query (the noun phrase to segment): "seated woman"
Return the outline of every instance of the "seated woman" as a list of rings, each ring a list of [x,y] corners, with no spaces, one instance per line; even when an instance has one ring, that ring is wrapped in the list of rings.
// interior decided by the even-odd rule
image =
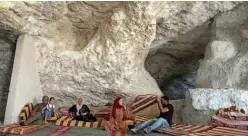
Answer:
[[[118,97],[114,102],[113,107],[112,105],[112,110],[110,115],[110,119],[105,123],[105,130],[109,131],[116,130],[114,131],[124,132],[128,131],[128,125],[126,121],[129,114],[129,112],[126,108],[126,106],[124,106],[123,99],[120,97]]]
[[[96,121],[96,119],[90,112],[90,110],[87,105],[83,104],[82,103],[82,98],[80,97],[77,102],[78,103],[69,108],[69,112],[73,119],[73,120],[84,121],[88,122],[92,122]]]

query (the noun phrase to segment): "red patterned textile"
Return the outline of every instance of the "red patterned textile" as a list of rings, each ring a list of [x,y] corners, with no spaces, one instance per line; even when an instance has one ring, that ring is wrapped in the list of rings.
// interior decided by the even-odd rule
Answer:
[[[138,95],[134,100],[132,103],[131,111],[133,114],[138,112],[156,103],[156,97],[157,97],[156,95],[148,94],[146,95]]]
[[[243,109],[235,106],[230,106],[232,107],[222,109],[217,111],[212,117],[212,125],[217,126],[224,127],[235,128],[243,130],[248,130],[248,116]]]

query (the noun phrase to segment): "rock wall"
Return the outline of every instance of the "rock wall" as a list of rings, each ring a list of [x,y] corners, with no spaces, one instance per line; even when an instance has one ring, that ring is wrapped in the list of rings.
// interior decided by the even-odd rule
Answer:
[[[248,40],[245,35],[245,31],[248,27],[247,21],[248,17],[246,14],[248,11],[248,3],[244,3],[238,7],[231,11],[223,13],[216,17],[213,24],[212,29],[212,36],[213,34],[212,40],[206,48],[205,55],[204,59],[200,65],[200,67],[197,72],[197,77],[196,81],[197,87],[212,88],[233,88],[248,89],[248,86],[246,81],[248,76],[248,67],[247,69],[248,63],[247,55]]]
[[[7,102],[9,89],[11,76],[13,64],[14,57],[15,45],[7,40],[8,39],[3,40],[1,36],[0,38],[0,112],[0,122],[3,122],[4,118],[5,111]]]
[[[25,33],[31,36],[34,40],[34,44],[38,49],[38,69],[44,94],[55,97],[58,107],[64,105],[71,105],[79,95],[82,95],[86,104],[101,105],[113,100],[116,96],[121,95],[131,98],[138,94],[143,94],[150,93],[160,95],[162,94],[156,82],[144,68],[145,62],[148,52],[156,51],[162,47],[170,53],[179,58],[189,57],[201,55],[204,51],[205,44],[208,40],[206,30],[212,21],[207,21],[218,13],[230,10],[240,2],[1,2],[0,7],[0,26],[5,29],[10,28],[14,30],[12,34],[20,34]]]
[[[187,92],[185,102],[186,100],[186,104],[183,110],[182,115],[183,119],[183,123],[190,124],[201,125],[199,124],[209,125],[211,122],[211,118],[215,111],[220,110],[218,109],[229,107],[235,105],[242,108],[247,111],[248,111],[248,103],[247,105],[248,97],[248,91],[244,90],[234,89],[207,89],[199,88],[197,89],[192,89],[191,88],[189,92]]]

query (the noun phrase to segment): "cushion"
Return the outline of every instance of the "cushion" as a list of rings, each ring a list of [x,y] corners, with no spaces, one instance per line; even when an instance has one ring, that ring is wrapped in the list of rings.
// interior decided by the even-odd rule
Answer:
[[[110,116],[111,108],[112,107],[107,107],[109,108],[104,108],[100,110],[94,114],[95,116],[95,117],[99,118],[103,118],[107,120]]]
[[[224,127],[235,128],[244,130],[248,130],[248,116],[245,111],[245,110],[236,106],[231,106],[231,107],[218,110],[212,117],[212,125],[217,126]]]
[[[131,112],[134,114],[152,105],[156,103],[156,99],[157,97],[156,95],[148,94],[146,95],[138,95],[134,100],[132,103],[131,108]]]
[[[20,122],[23,122],[27,120],[31,113],[34,107],[34,105],[33,104],[29,102],[30,103],[25,104],[21,111],[20,116]],[[55,123],[57,119],[61,117],[61,115],[55,114],[55,116],[54,117],[50,117],[46,120],[49,122]]]
[[[23,122],[27,120],[33,109],[33,104],[32,103],[29,103],[25,104],[21,111],[20,116],[20,122]]]
[[[80,121],[72,120],[72,118],[68,116],[62,116],[61,118],[56,121],[56,125],[61,126],[72,126],[83,127],[98,128],[104,128],[105,120],[101,118],[99,120],[98,118],[96,122],[88,122]]]

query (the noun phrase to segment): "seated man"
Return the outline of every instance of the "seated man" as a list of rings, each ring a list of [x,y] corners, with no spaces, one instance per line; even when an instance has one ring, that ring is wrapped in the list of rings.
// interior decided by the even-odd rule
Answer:
[[[31,113],[30,117],[27,117],[29,118],[25,121],[20,123],[20,125],[24,126],[29,125],[36,125],[43,124],[43,119],[42,110],[48,103],[49,97],[47,96],[43,96],[42,99],[42,103],[39,103],[34,106],[34,108]]]
[[[162,126],[167,128],[171,126],[172,124],[172,120],[174,109],[172,104],[169,104],[169,98],[166,96],[164,96],[160,98],[158,96],[157,101],[160,112],[160,114],[159,118],[146,121],[136,127],[130,130],[135,133],[140,130],[143,129],[144,129],[145,133],[149,133],[154,130]]]

